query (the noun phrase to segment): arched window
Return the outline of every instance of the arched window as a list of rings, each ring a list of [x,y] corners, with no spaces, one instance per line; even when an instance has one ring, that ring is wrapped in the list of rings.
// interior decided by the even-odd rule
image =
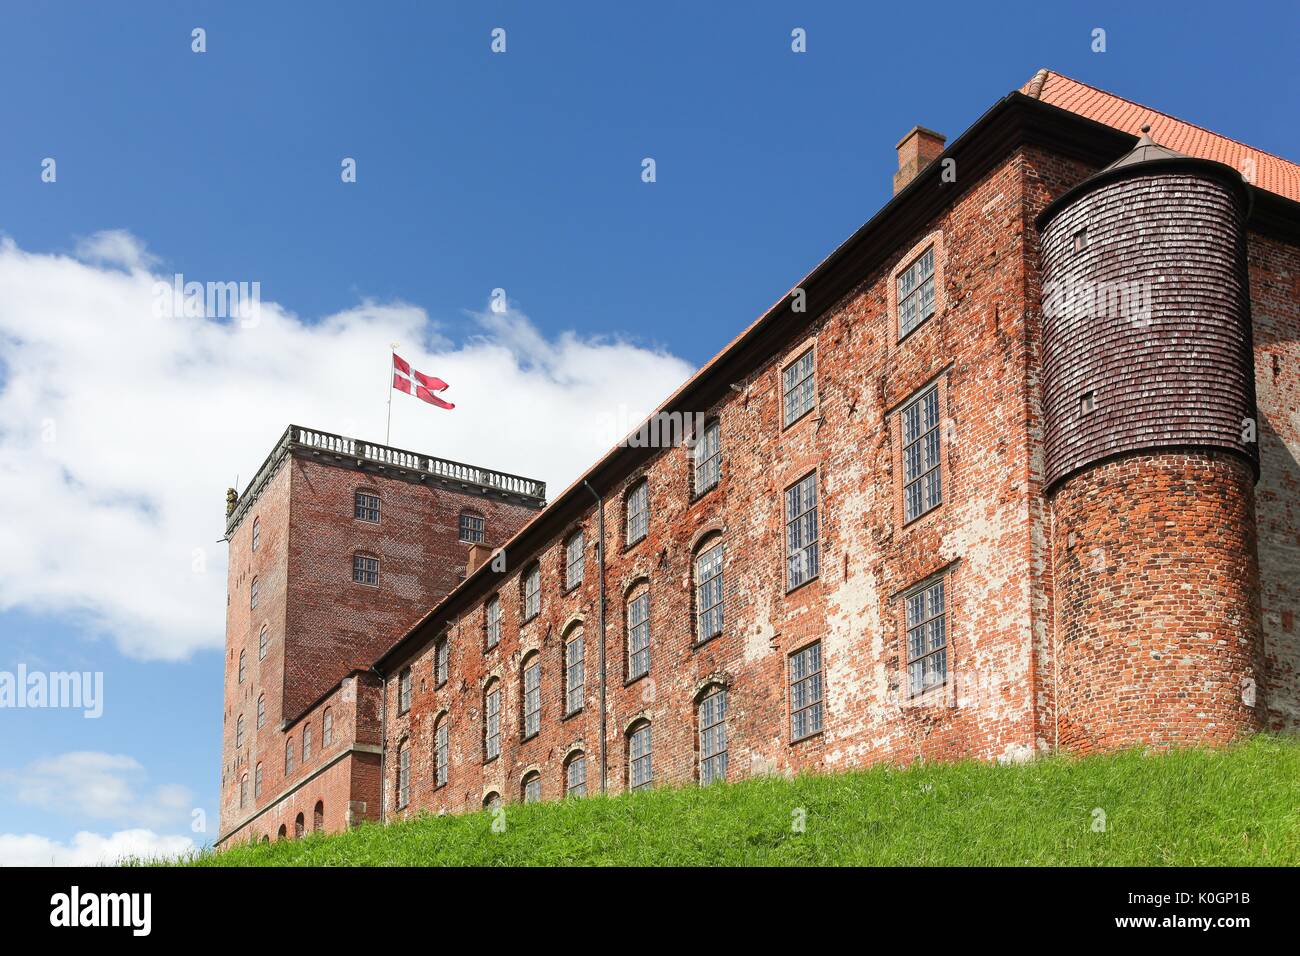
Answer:
[[[501,807],[501,797],[499,793],[493,791],[484,796],[483,805],[485,809],[494,811]]]
[[[370,523],[378,523],[380,519],[380,497],[372,490],[357,490],[354,496],[354,518]]]
[[[540,801],[541,797],[541,780],[540,773],[534,771],[525,775],[522,781],[521,788],[522,799],[524,803],[532,803]]]
[[[706,424],[693,449],[693,494],[698,496],[716,486],[720,480],[722,455],[720,440],[720,422],[716,418]]]
[[[332,744],[333,724],[332,709],[327,706],[323,712],[322,729],[322,747],[327,747]]]
[[[397,709],[399,715],[404,714],[410,709],[412,691],[411,670],[409,666],[401,669],[399,673]]]
[[[405,808],[409,802],[410,762],[410,752],[409,741],[404,739],[399,743],[397,766],[397,787],[396,791],[397,805],[398,810]]]
[[[260,842],[267,845],[270,841],[269,835],[263,835]]]
[[[250,609],[256,609],[258,606],[259,592],[259,579],[255,576],[250,585]]]
[[[353,582],[368,586],[379,586],[379,561],[377,557],[357,551],[353,558]]]
[[[254,779],[254,799],[260,799],[263,788],[263,774],[262,765],[259,761],[255,766]]]
[[[285,774],[287,778],[295,771],[294,743],[291,737],[286,740],[285,747]]]
[[[236,728],[236,738],[235,745],[237,749],[243,747],[245,735],[245,718],[242,713],[237,717]]]
[[[323,801],[317,801],[313,811],[313,832],[319,832],[323,830],[324,826],[324,806]]]
[[[650,669],[650,599],[648,582],[643,581],[631,588],[626,605],[627,665],[627,679],[632,680],[648,674]]]
[[[584,533],[579,530],[568,538],[565,544],[565,590],[571,590],[577,587],[582,583],[584,575]]]
[[[260,519],[255,517],[252,524],[251,539],[251,551],[257,552],[260,542]]]
[[[628,732],[627,747],[628,784],[630,790],[635,790],[649,787],[653,780],[651,726],[647,720],[633,725]]]
[[[566,796],[580,797],[586,795],[587,762],[586,755],[581,752],[576,752],[567,759],[565,767]]]
[[[313,740],[312,726],[309,722],[304,725],[302,739],[302,759],[305,766],[311,756]]]
[[[694,567],[695,588],[696,642],[701,643],[721,633],[723,626],[723,544],[720,537],[715,537],[698,551]]]
[[[481,515],[470,511],[462,511],[459,517],[459,540],[466,543],[483,543],[485,539],[485,520]]]
[[[571,629],[565,644],[565,700],[566,716],[582,710],[585,703],[585,643],[583,629],[579,626]]]
[[[301,839],[305,834],[305,823],[304,816],[301,812],[296,815],[294,826],[294,839]]]
[[[277,841],[284,841],[287,837],[287,829],[285,824],[281,824],[278,830],[277,835]]]
[[[248,797],[248,785],[249,781],[247,773],[243,773],[240,781],[239,798],[239,808],[242,809],[245,807]]]
[[[265,694],[259,694],[257,701],[257,712],[256,725],[257,729],[261,729],[264,725],[266,720],[266,715]]]
[[[638,483],[627,493],[625,508],[625,540],[627,545],[632,545],[644,538],[648,532],[648,480],[643,480]]]
[[[523,660],[521,689],[522,697],[522,734],[524,738],[529,738],[540,731],[541,693],[540,655],[535,652]]]
[[[434,665],[435,687],[441,687],[447,682],[449,675],[449,656],[450,644],[448,635],[444,635],[435,643],[435,658]]]
[[[238,662],[237,682],[242,684],[244,682],[246,673],[246,650],[241,650],[239,655]]]
[[[260,660],[265,658],[268,650],[269,642],[269,633],[267,625],[262,625],[259,635],[259,646],[258,655]]]
[[[494,759],[500,755],[501,732],[500,721],[500,688],[498,682],[492,681],[484,691],[484,717],[483,728],[484,762]]]
[[[724,687],[716,686],[707,691],[698,704],[697,717],[699,740],[699,779],[702,784],[708,784],[718,780],[725,780],[727,772],[727,742],[726,719],[727,693]]]
[[[486,648],[491,649],[497,646],[501,636],[501,605],[499,596],[493,595],[488,601],[485,608]]]
[[[540,580],[540,566],[535,562],[525,571],[522,582],[522,594],[523,616],[524,621],[530,620],[539,614],[541,605]]]
[[[449,717],[444,713],[438,719],[435,726],[433,755],[434,783],[435,788],[443,786],[448,782],[449,758]]]

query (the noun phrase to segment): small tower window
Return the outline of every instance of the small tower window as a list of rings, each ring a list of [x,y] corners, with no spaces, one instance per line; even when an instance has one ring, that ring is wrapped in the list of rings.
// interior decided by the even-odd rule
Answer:
[[[1076,253],[1080,252],[1087,247],[1088,243],[1087,229],[1085,228],[1079,230],[1073,234],[1073,251]]]
[[[1080,414],[1086,415],[1094,411],[1095,407],[1095,391],[1090,389],[1082,394],[1080,398],[1079,407]]]

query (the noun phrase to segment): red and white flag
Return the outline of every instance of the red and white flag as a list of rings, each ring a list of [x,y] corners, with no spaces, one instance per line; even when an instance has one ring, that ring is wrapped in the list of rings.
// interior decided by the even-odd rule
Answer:
[[[449,384],[438,378],[426,375],[413,369],[410,364],[394,352],[392,356],[393,364],[392,388],[410,394],[428,403],[444,409],[454,409],[455,405],[445,401],[432,393],[447,390]]]

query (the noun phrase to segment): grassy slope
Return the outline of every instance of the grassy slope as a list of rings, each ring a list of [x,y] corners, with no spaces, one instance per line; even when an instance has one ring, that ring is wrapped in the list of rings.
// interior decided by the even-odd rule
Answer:
[[[1097,865],[1300,864],[1300,740],[1260,737],[1227,750],[1190,750],[1153,756],[1130,752],[1078,760],[1056,757],[1014,767],[968,762],[784,779],[768,778],[727,785],[665,789],[614,798],[592,798],[506,807],[506,832],[493,834],[488,813],[418,819],[388,826],[367,825],[350,832],[205,854],[192,862],[207,865],[833,865],[996,865],[1051,864]],[[806,832],[796,833],[791,823],[798,807],[806,811]],[[1105,811],[1106,832],[1093,831],[1094,807]]]

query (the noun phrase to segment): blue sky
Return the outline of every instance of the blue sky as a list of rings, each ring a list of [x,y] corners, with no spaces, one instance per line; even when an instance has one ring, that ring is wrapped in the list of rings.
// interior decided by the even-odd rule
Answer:
[[[0,233],[31,257],[69,256],[106,271],[86,281],[116,281],[140,263],[85,253],[84,239],[116,229],[147,250],[153,274],[260,281],[263,294],[298,323],[279,346],[306,349],[325,318],[360,309],[363,328],[405,330],[417,355],[443,356],[467,398],[473,342],[498,336],[519,389],[539,381],[533,363],[557,393],[591,355],[617,357],[615,380],[583,383],[607,401],[642,409],[724,344],[889,199],[897,138],[918,122],[954,137],[1042,65],[1291,159],[1300,158],[1295,4],[1223,6],[1027,3],[912,6],[856,3],[634,4],[384,3],[6,3],[1,19]],[[57,711],[0,711],[0,834],[33,834],[64,843],[80,830],[107,833],[148,822],[158,832],[188,833],[188,815],[107,813],[79,805],[38,806],[26,783],[36,762],[77,751],[131,756],[127,790],[144,804],[157,787],[183,786],[215,822],[220,739],[221,607],[195,601],[194,636],[175,654],[132,648],[122,622],[149,613],[149,586],[112,614],[86,582],[96,566],[89,557],[54,595],[35,586],[0,589],[0,670],[27,666],[105,672],[105,715],[96,721]],[[319,382],[261,394],[265,420],[206,459],[220,487],[253,470],[289,414],[312,415]],[[467,446],[407,410],[408,441],[449,456],[495,455],[484,462],[562,482],[585,463],[586,445],[534,464],[518,448]],[[58,347],[27,350],[0,334],[0,396]],[[129,399],[131,380],[96,395],[94,401],[147,433],[154,412]],[[219,502],[213,494],[211,532],[187,531],[224,581]],[[517,323],[502,331],[481,315],[495,287],[506,288]],[[218,388],[255,359],[240,357],[194,377],[193,389]],[[146,480],[134,520],[155,525],[170,513]],[[87,520],[107,550],[122,510],[93,512]],[[792,28],[807,29],[808,53],[790,52]],[[40,181],[42,158],[57,158],[58,183]],[[506,29],[507,53],[490,53],[490,30]],[[357,183],[340,182],[342,158],[357,160]],[[191,52],[192,28],[207,29],[207,53]],[[108,472],[103,445],[78,459]],[[351,424],[375,438],[378,409]],[[658,182],[641,182],[642,158],[655,158]],[[1106,53],[1090,51],[1093,28],[1106,29]],[[175,627],[183,607],[156,621],[160,633]],[[383,363],[389,339],[376,335],[375,353]],[[59,413],[74,431],[79,405]],[[343,412],[320,424],[342,430]]]

